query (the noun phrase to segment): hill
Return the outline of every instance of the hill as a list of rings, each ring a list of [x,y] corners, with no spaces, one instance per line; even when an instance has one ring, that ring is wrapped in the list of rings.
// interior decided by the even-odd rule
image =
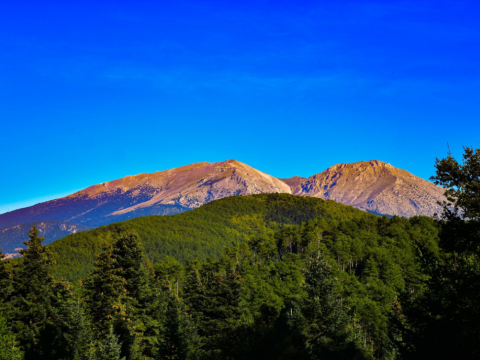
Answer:
[[[364,213],[354,208],[316,198],[294,196],[287,194],[262,194],[247,196],[236,196],[214,201],[194,210],[173,216],[148,216],[117,223],[70,235],[49,245],[57,264],[54,268],[54,276],[59,277],[64,276],[73,281],[84,276],[93,269],[94,254],[100,251],[103,243],[112,241],[125,232],[131,231],[137,233],[144,245],[147,258],[155,262],[169,255],[181,260],[199,258],[204,259],[208,257],[218,258],[223,252],[224,247],[247,241],[252,237],[265,233],[271,233],[288,225],[299,224],[320,217],[331,219],[349,219]]]
[[[47,219],[91,226],[98,226],[142,216],[151,215],[166,215],[180,213],[200,206],[210,201],[234,195],[246,195],[262,193],[291,193],[290,187],[280,180],[235,160],[229,160],[224,162],[214,163],[198,163],[160,172],[139,174],[92,186],[66,197],[42,203],[26,208],[17,210],[0,215],[0,229],[20,224]]]
[[[47,220],[68,223],[72,225],[94,227],[149,215],[169,215],[181,213],[201,206],[211,201],[231,196],[267,193],[285,193],[331,200],[376,214],[396,215],[409,217],[417,215],[431,216],[441,210],[436,201],[443,200],[443,189],[406,171],[376,160],[353,163],[337,164],[320,173],[307,178],[297,176],[287,179],[278,179],[235,160],[228,160],[223,162],[213,163],[197,163],[165,171],[135,175],[92,186],[66,197],[39,204],[0,215],[0,229],[10,228],[23,224]],[[17,236],[10,237],[6,234],[16,234],[11,228],[0,240],[0,246],[6,252],[5,244],[12,249],[23,247],[21,238]],[[71,227],[67,226],[65,236]]]

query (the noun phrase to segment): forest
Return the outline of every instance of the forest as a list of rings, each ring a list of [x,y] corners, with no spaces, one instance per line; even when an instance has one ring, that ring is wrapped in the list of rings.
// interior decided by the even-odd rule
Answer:
[[[0,261],[0,359],[130,360],[147,359],[436,359],[450,358],[478,359],[480,355],[480,261],[480,149],[466,148],[461,162],[449,156],[436,162],[436,175],[431,179],[446,189],[444,212],[435,217],[392,218],[373,215],[333,202],[281,194],[267,194],[235,197],[219,200],[184,214],[139,218],[72,235],[45,247],[34,225],[19,259]]]

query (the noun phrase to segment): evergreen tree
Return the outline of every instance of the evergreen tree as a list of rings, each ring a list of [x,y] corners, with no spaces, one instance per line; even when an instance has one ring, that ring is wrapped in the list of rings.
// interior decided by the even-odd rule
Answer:
[[[310,353],[313,359],[362,359],[365,355],[359,347],[360,338],[358,326],[353,329],[356,332],[352,338],[349,327],[349,319],[348,315],[337,297],[335,289],[335,282],[330,278],[331,270],[331,266],[325,261],[319,257],[309,262],[305,275],[305,283],[304,287],[307,294],[301,307],[301,311],[303,319],[303,323],[300,327],[305,338],[306,346]]]
[[[12,283],[13,277],[12,266],[11,261],[4,260],[5,256],[0,249],[0,290],[1,288],[0,297],[0,308],[5,300],[8,298],[12,291]]]
[[[121,345],[118,340],[118,337],[114,334],[113,327],[110,327],[104,339],[99,343],[98,350],[96,356],[97,360],[125,360],[125,356],[121,358]]]
[[[165,330],[162,341],[160,342],[156,359],[159,360],[185,360],[187,357],[187,341],[181,325],[181,308],[179,300],[173,295],[171,295],[168,302],[166,315]]]
[[[21,360],[21,354],[17,343],[14,336],[8,328],[7,325],[7,320],[3,317],[0,312],[0,360]]]
[[[198,268],[200,267],[199,261],[187,261],[186,266],[185,272],[186,272],[185,278],[184,291],[184,300],[189,310],[192,315],[194,322],[197,326],[202,321],[206,298],[205,294],[205,290],[201,280]]]
[[[28,234],[29,240],[24,242],[28,249],[21,250],[22,259],[15,265],[13,281],[13,288],[11,293],[7,299],[7,309],[5,313],[12,325],[13,331],[18,335],[18,339],[21,347],[30,353],[35,352],[35,348],[38,344],[40,331],[47,323],[49,318],[52,314],[51,303],[52,299],[52,279],[49,273],[51,264],[50,253],[46,247],[42,244],[44,238],[39,237],[39,233],[37,228],[34,224]]]
[[[145,275],[143,248],[137,235],[132,233],[126,233],[114,242],[112,249],[112,259],[114,259],[114,267],[118,269],[118,275],[124,279],[125,279],[125,287],[127,296],[133,300],[138,301],[142,298],[143,294],[147,288],[146,273]]]
[[[480,149],[467,148],[464,148],[463,162],[459,162],[449,154],[446,158],[436,161],[436,175],[431,178],[436,184],[444,187],[447,200],[442,203],[443,209],[439,222],[441,226],[440,247],[443,251],[438,254],[423,246],[419,246],[422,265],[428,279],[425,283],[425,292],[419,296],[406,293],[404,311],[397,314],[397,319],[404,316],[401,322],[404,355],[414,359],[435,359],[443,357],[469,359],[478,359],[480,355],[480,220]]]
[[[195,328],[180,299],[172,292],[167,303],[166,318],[164,326],[164,331],[159,342],[156,359],[160,360],[175,359],[195,359],[199,357],[201,352],[200,347],[200,339]]]
[[[113,325],[126,319],[126,309],[125,300],[127,292],[125,288],[126,283],[125,279],[120,276],[121,269],[116,265],[116,260],[112,255],[112,246],[109,244],[105,244],[102,251],[96,259],[93,272],[86,280],[84,284],[87,306],[89,314],[92,320],[92,324],[97,330],[99,334],[108,331]]]
[[[73,349],[73,360],[89,360],[89,350],[93,340],[91,332],[91,327],[87,319],[80,301],[71,301],[66,305],[68,306],[66,319],[68,322],[70,331],[65,335],[68,342]]]
[[[149,267],[145,262],[143,245],[141,243],[138,236],[133,233],[127,233],[122,235],[113,243],[112,252],[112,257],[114,260],[114,267],[118,269],[118,274],[125,282],[125,297],[124,301],[127,317],[121,329],[117,327],[118,332],[123,343],[123,353],[130,359],[134,357],[134,353],[138,353],[142,351],[147,355],[153,355],[155,349],[156,337],[158,336],[161,326],[161,320],[158,315],[159,309],[162,308],[163,296],[157,287],[154,280],[154,272],[151,266]]]

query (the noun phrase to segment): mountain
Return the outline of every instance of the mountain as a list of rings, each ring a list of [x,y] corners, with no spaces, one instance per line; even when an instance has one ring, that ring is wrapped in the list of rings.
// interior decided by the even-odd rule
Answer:
[[[39,204],[0,215],[0,229],[11,228],[18,225],[47,220],[94,227],[148,215],[169,215],[181,213],[218,199],[238,195],[245,195],[265,193],[285,193],[331,200],[377,214],[396,215],[404,216],[425,215],[430,216],[441,211],[436,201],[443,200],[443,189],[406,171],[377,160],[333,165],[322,172],[307,178],[297,176],[287,179],[278,179],[235,160],[213,163],[203,162],[154,173],[145,173],[95,185],[66,197]],[[18,248],[22,246],[19,235],[6,235],[15,234],[15,230],[9,229],[0,240],[0,247]]]
[[[433,216],[434,213],[441,213],[442,209],[436,202],[444,199],[444,189],[401,169],[384,162],[374,160],[354,163],[345,163],[332,166],[322,172],[312,176],[299,183],[298,178],[285,180],[291,187],[292,193],[296,195],[316,197],[335,201],[377,214],[396,215],[409,217],[417,215]]]
[[[0,247],[5,254],[9,257],[15,256],[20,248],[25,248],[22,242],[28,240],[28,233],[33,224],[34,223],[28,223],[17,225],[0,230]],[[44,244],[48,244],[67,235],[91,229],[91,227],[63,222],[48,220],[44,221],[37,221],[36,225],[39,231],[39,235],[45,238]]]
[[[39,204],[0,215],[0,229],[24,223],[47,219],[91,226],[98,226],[146,215],[166,215],[180,213],[200,206],[213,200],[234,195],[246,195],[262,193],[291,193],[290,187],[282,181],[240,162],[233,160],[223,162],[213,163],[203,162],[159,172],[139,174],[92,186],[66,197]]]
[[[316,218],[333,219],[345,221],[359,216],[376,218],[376,216],[360,211],[352,207],[316,198],[295,196],[288,194],[257,194],[248,196],[235,196],[213,201],[194,210],[171,216],[145,216],[104,226],[70,235],[49,245],[56,264],[53,272],[56,278],[65,277],[71,280],[77,280],[93,270],[94,255],[100,251],[103,244],[112,241],[121,234],[127,232],[136,232],[145,247],[145,254],[150,261],[156,262],[168,255],[180,260],[200,258],[204,260],[209,257],[219,258],[226,247],[237,245],[261,234],[270,234],[288,225],[301,224]]]

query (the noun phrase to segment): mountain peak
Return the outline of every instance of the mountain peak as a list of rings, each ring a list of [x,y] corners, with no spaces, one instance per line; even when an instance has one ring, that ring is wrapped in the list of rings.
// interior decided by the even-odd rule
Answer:
[[[322,172],[314,175],[292,188],[292,193],[297,195],[310,196],[333,200],[365,210],[382,214],[407,216],[422,215],[431,215],[442,212],[436,201],[443,198],[443,189],[406,171],[395,167],[388,163],[377,160],[371,160],[352,163],[344,163],[333,165]]]
[[[20,224],[41,220],[53,220],[91,226],[96,226],[146,215],[179,213],[197,207],[214,200],[235,195],[246,195],[262,193],[285,193],[329,199],[364,210],[384,214],[407,216],[420,215],[431,215],[442,210],[437,204],[437,200],[443,200],[443,189],[406,171],[379,160],[374,160],[336,164],[321,172],[307,178],[297,176],[287,179],[278,179],[234,159],[229,159],[221,162],[201,162],[166,170],[126,176],[122,178],[94,185],[69,196],[0,215],[0,229]]]

